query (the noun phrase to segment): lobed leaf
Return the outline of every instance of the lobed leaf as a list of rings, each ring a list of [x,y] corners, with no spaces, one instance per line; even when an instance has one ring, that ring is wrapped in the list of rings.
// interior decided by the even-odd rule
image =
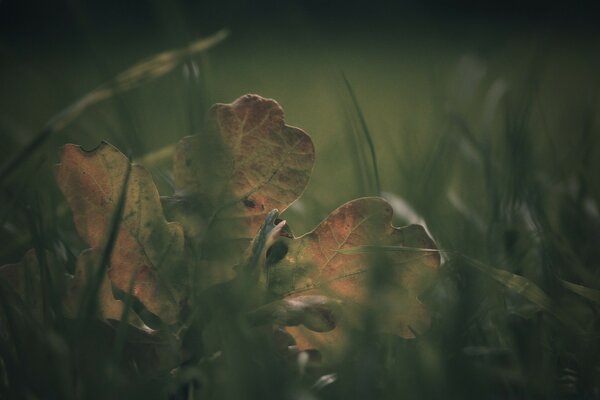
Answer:
[[[235,276],[232,266],[240,262],[240,256],[248,246],[269,212],[273,209],[285,210],[302,193],[308,182],[314,161],[314,149],[310,137],[300,129],[285,125],[283,109],[276,101],[255,95],[246,95],[229,104],[217,104],[210,109],[208,130],[202,134],[184,138],[177,147],[174,168],[176,193],[168,202],[175,218],[183,223],[192,243],[202,243],[201,256],[206,261],[202,267],[200,286],[205,287],[231,279]]]
[[[167,222],[164,217],[158,192],[150,174],[141,166],[133,164],[126,191],[124,208],[113,250],[110,256],[108,276],[112,284],[127,294],[133,281],[132,293],[150,311],[167,323],[175,323],[179,312],[183,281],[181,265],[184,246],[183,230],[180,224]],[[129,167],[129,160],[114,147],[103,142],[99,147],[91,151],[85,151],[79,146],[69,144],[64,146],[56,170],[56,179],[72,210],[77,231],[93,250],[103,250],[109,232],[111,220],[125,181],[126,172]]]
[[[435,244],[420,224],[398,228],[391,225],[392,207],[382,198],[362,198],[344,204],[334,211],[311,232],[287,243],[287,252],[279,261],[271,260],[269,266],[269,286],[272,292],[287,299],[310,295],[328,296],[343,301],[344,312],[336,328],[329,332],[319,333],[302,326],[285,328],[295,339],[300,350],[315,349],[333,352],[343,347],[349,330],[362,328],[361,315],[371,315],[377,330],[406,338],[412,338],[429,328],[430,317],[425,307],[418,298],[434,277],[440,264],[440,256],[435,252],[415,254],[397,252],[384,259],[374,259],[370,254],[343,254],[341,250],[367,245],[398,245],[417,248],[436,249]]]

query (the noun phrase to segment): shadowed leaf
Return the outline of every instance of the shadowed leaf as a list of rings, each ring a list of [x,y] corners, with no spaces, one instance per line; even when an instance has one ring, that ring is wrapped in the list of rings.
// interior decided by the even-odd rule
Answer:
[[[100,257],[97,251],[89,249],[82,252],[77,259],[77,264],[75,275],[68,282],[64,303],[68,315],[73,318],[78,315],[84,290],[88,287],[89,281],[94,275],[94,270],[99,267],[99,263]],[[104,275],[98,294],[98,309],[101,316],[104,320],[121,320],[124,310],[125,304],[120,300],[114,298],[110,281],[107,275]],[[129,310],[127,321],[132,325],[143,330],[150,330],[133,310]]]
[[[184,240],[182,227],[176,223],[168,223],[164,218],[158,193],[151,176],[143,167],[133,164],[131,168],[131,175],[128,183],[123,214],[110,260],[108,273],[111,283],[125,293],[129,292],[130,284],[133,280],[132,294],[140,300],[145,307],[168,323],[176,322],[182,295],[183,278],[179,267],[182,261]],[[71,208],[78,233],[94,250],[102,249],[106,241],[112,216],[123,185],[129,163],[128,159],[114,147],[103,142],[97,149],[88,152],[75,145],[64,146],[56,172],[57,181]]]
[[[314,149],[310,137],[300,129],[285,125],[283,110],[276,101],[255,95],[246,95],[229,104],[218,104],[212,107],[209,114],[209,125],[205,133],[185,138],[177,146],[174,167],[176,192],[174,197],[167,201],[176,219],[182,222],[193,243],[203,242],[203,259],[209,261],[202,267],[200,284],[203,288],[235,277],[232,267],[240,261],[240,256],[247,247],[268,214],[273,209],[284,210],[302,193],[308,182],[314,161]]]
[[[378,330],[407,338],[414,338],[417,333],[424,332],[430,325],[429,314],[418,297],[434,277],[440,264],[439,253],[420,254],[394,253],[379,266],[369,254],[342,254],[340,250],[369,244],[388,245],[435,249],[435,244],[419,224],[396,228],[391,225],[392,207],[381,198],[363,198],[346,203],[334,211],[311,232],[294,240],[286,242],[288,249],[284,257],[273,265],[269,265],[269,278],[270,288],[274,293],[287,299],[310,295],[326,295],[344,302],[344,312],[335,330],[325,333],[316,333],[303,326],[286,328],[296,340],[299,350],[312,349],[335,351],[343,347],[349,329],[360,328],[359,317],[364,310],[372,314]]]

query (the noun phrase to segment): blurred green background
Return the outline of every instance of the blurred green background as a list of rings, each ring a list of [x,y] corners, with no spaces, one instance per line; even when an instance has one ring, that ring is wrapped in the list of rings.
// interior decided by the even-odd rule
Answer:
[[[317,152],[313,176],[303,196],[285,214],[295,234],[307,232],[337,206],[358,196],[383,195],[395,206],[397,224],[424,221],[441,248],[521,276],[548,293],[558,314],[572,317],[569,325],[532,303],[527,289],[519,294],[457,257],[449,256],[438,283],[426,297],[434,318],[431,334],[414,342],[398,340],[383,362],[363,375],[373,397],[444,398],[600,398],[600,367],[598,311],[600,224],[599,134],[600,45],[595,2],[556,5],[540,1],[483,4],[479,2],[347,2],[155,1],[53,2],[0,0],[0,159],[7,160],[34,138],[51,118],[73,102],[143,58],[187,44],[226,27],[229,37],[208,52],[190,58],[168,75],[91,107],[62,131],[46,139],[1,182],[1,263],[16,262],[30,246],[29,215],[39,216],[47,249],[62,249],[67,242],[75,254],[79,246],[61,195],[53,183],[52,169],[59,146],[70,141],[92,148],[105,139],[133,158],[141,158],[198,131],[210,104],[231,101],[248,92],[276,99],[284,108],[288,124],[300,127],[312,136]],[[163,195],[171,194],[169,160],[149,166]],[[343,379],[313,396],[348,398],[365,394],[344,389]],[[585,286],[578,295],[564,286],[562,280]]]

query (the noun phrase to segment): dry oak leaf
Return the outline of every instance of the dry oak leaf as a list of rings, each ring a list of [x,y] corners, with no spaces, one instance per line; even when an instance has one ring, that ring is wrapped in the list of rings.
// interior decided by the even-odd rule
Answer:
[[[302,194],[308,182],[314,162],[314,148],[310,137],[302,130],[285,124],[283,109],[276,101],[255,95],[245,95],[230,104],[216,104],[209,110],[208,127],[204,133],[184,138],[177,146],[174,167],[176,193],[169,203],[175,210],[172,216],[184,224],[187,233],[193,243],[203,243],[203,257],[208,260],[201,268],[202,277],[199,284],[204,287],[232,279],[235,275],[232,267],[240,262],[240,258],[270,211],[274,209],[284,210]]]
[[[391,207],[383,198],[359,198],[341,206],[334,211],[311,232],[290,241],[280,240],[288,246],[287,253],[278,261],[268,260],[270,290],[279,297],[290,298],[311,295],[322,295],[343,301],[342,314],[337,320],[335,329],[328,332],[316,332],[304,326],[285,327],[294,338],[299,350],[316,349],[330,356],[342,350],[347,341],[347,331],[361,328],[362,319],[366,316],[375,324],[374,328],[383,333],[389,333],[405,338],[412,338],[428,329],[431,317],[419,297],[435,276],[440,264],[439,254],[435,252],[396,251],[378,255],[385,257],[379,260],[375,254],[345,254],[338,251],[368,245],[400,246],[421,249],[436,249],[435,244],[421,225],[411,225],[399,228],[391,225],[393,212]],[[272,253],[279,252],[274,246]]]
[[[67,288],[63,302],[65,306],[66,314],[72,318],[76,318],[82,304],[83,296],[87,287],[89,280],[93,279],[94,273],[99,266],[101,255],[98,250],[86,249],[78,256],[76,268],[74,276],[67,283]],[[97,300],[98,310],[102,319],[120,321],[123,315],[125,308],[125,303],[114,297],[110,281],[107,275],[104,275],[100,284]],[[144,331],[150,331],[150,327],[149,329],[131,308],[128,312],[128,323]]]
[[[158,316],[167,324],[176,323],[183,295],[182,285],[184,280],[182,264],[184,245],[183,229],[180,224],[167,222],[164,217],[159,195],[151,176],[141,165],[132,164],[125,194],[125,201],[113,250],[110,256],[108,275],[113,285],[127,294],[133,281],[132,293],[148,310]],[[56,167],[56,179],[70,206],[78,233],[94,251],[104,248],[127,176],[130,160],[110,144],[103,142],[93,151],[85,151],[80,146],[68,144],[63,147],[59,163]]]

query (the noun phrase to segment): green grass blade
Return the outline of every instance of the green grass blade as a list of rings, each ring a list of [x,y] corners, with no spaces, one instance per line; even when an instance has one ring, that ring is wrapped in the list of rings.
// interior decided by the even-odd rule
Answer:
[[[557,311],[550,296],[546,293],[537,285],[525,277],[494,267],[488,265],[472,258],[456,252],[432,249],[416,248],[401,246],[382,246],[372,245],[370,246],[359,246],[337,251],[343,254],[355,254],[382,251],[396,251],[417,252],[421,253],[426,252],[438,252],[456,256],[466,261],[467,263],[513,292],[521,296],[555,317],[567,326],[573,328],[574,322],[567,316],[562,313]]]
[[[364,116],[353,89],[345,74],[342,73],[342,77],[351,100],[360,125],[360,129],[363,134],[369,149],[371,165],[374,177],[376,194],[379,195],[381,192],[381,185],[377,159],[374,143]]]
[[[577,284],[561,279],[560,282],[562,286],[571,291],[595,303],[600,304],[600,290],[594,289],[581,285]]]
[[[38,134],[0,168],[0,181],[5,180],[9,175],[53,134],[62,130],[75,119],[91,106],[114,96],[136,88],[147,82],[163,76],[185,61],[192,55],[206,51],[223,41],[228,35],[227,30],[221,30],[209,37],[192,42],[188,47],[160,53],[136,64],[119,74],[113,79],[88,93],[52,118]]]
[[[78,319],[85,322],[95,312],[97,305],[97,297],[103,277],[109,264],[110,260],[116,241],[124,210],[131,171],[131,163],[128,163],[128,167],[125,175],[123,184],[107,234],[107,240],[103,250],[99,265],[86,285],[81,305],[79,309]]]

